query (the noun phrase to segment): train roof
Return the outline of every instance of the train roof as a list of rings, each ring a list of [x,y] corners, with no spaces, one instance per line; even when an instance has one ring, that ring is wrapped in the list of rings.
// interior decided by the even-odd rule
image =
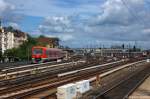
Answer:
[[[61,51],[63,50],[56,48],[46,48],[49,50]]]

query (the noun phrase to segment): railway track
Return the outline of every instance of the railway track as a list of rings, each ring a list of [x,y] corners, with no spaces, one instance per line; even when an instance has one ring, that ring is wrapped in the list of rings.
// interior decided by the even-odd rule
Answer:
[[[77,62],[73,62],[63,63],[58,63],[54,65],[50,65],[50,63],[46,64],[48,63],[44,64],[46,63],[39,65],[31,65],[28,67],[29,66],[24,66],[20,67],[10,68],[7,70],[3,70],[0,75],[0,81],[4,80],[8,80],[15,79],[21,77],[23,77],[33,75],[38,72],[42,72],[40,73],[44,72],[51,71],[59,69],[68,67],[68,66],[80,63],[85,63],[81,61]]]
[[[34,99],[32,98],[37,99],[56,99],[56,86],[55,88],[53,87],[49,88],[50,89],[40,91],[38,90],[33,93],[28,94],[23,96],[25,98],[30,99]],[[110,71],[112,68],[111,67],[109,68],[102,68],[104,69],[100,68],[103,70],[98,70],[97,67],[95,71],[87,72],[84,71],[86,70],[85,68],[81,74],[80,73],[79,71],[79,77],[77,78],[75,78],[75,80],[67,82],[66,83],[74,82],[80,80],[87,79],[91,79],[89,78],[96,76],[94,75],[100,74],[104,72]],[[57,87],[60,85],[56,85]],[[68,79],[67,77],[66,79]],[[62,83],[61,85],[63,85]],[[51,91],[52,90],[54,91]]]
[[[24,81],[30,80],[36,77],[37,78],[41,77],[42,78],[46,78],[43,76],[54,74],[56,74],[69,71],[74,70],[80,69],[92,66],[99,64],[99,62],[97,61],[93,61],[91,65],[91,63],[86,63],[83,61],[78,61],[78,62],[62,63],[63,64],[52,65],[44,66],[37,68],[30,69],[30,68],[26,70],[22,70],[22,69],[21,67],[21,71],[17,71],[16,73],[16,71],[4,74],[2,74],[0,75],[1,79],[0,82],[0,86],[4,86],[5,83],[5,86],[9,84],[11,84],[11,85],[17,82],[19,83],[23,80]],[[13,69],[14,71],[14,68],[10,68],[11,71]],[[105,63],[104,61],[103,63]],[[26,66],[25,67],[26,69]],[[18,70],[18,67],[17,68]]]
[[[31,73],[22,75],[21,76],[16,73],[17,77],[9,78],[10,79],[5,79],[0,81],[0,87],[5,86],[13,85],[14,84],[18,84],[22,82],[26,82],[27,80],[27,82],[31,80],[33,81],[36,77],[36,79],[40,79],[42,80],[46,78],[47,79],[48,79],[47,77],[48,75],[52,75],[56,74],[70,70],[75,69],[76,67],[76,69],[80,67],[80,66],[84,64],[82,62],[77,64],[71,63],[67,64],[69,63],[60,64],[52,66],[47,67],[49,68],[44,67],[44,70],[43,68],[42,66],[43,71],[42,69],[42,71],[40,71],[37,69],[36,68],[33,74],[31,71]]]
[[[0,70],[2,70],[8,68],[19,67],[23,65],[30,65],[32,63],[30,62],[25,61],[23,62],[16,62],[4,63],[0,63]]]
[[[86,68],[88,69],[83,69],[77,73],[74,74],[70,73],[72,74],[63,75],[60,77],[54,77],[50,79],[50,78],[46,80],[44,81],[46,82],[41,82],[34,84],[30,82],[28,85],[27,83],[24,85],[19,86],[21,87],[17,86],[13,87],[13,88],[11,87],[7,89],[3,90],[1,90],[0,94],[4,96],[2,97],[8,99],[12,98],[16,98],[20,97],[21,99],[27,96],[34,95],[34,94],[48,90],[50,90],[52,88],[65,84],[71,82],[80,80],[84,78],[85,79],[87,79],[96,75],[97,74],[104,72],[111,69],[112,68],[114,68],[114,65],[110,64],[113,66],[108,65],[110,66],[105,66],[100,68],[100,65],[99,67],[95,66],[97,67],[91,69],[90,67],[90,69]],[[14,92],[14,94],[9,95],[11,96],[5,96],[8,95],[8,93],[11,93]],[[118,64],[118,66],[120,65],[122,64]],[[18,92],[20,93],[17,93]]]
[[[2,87],[0,87],[0,98],[4,98],[9,99],[16,98],[20,97],[22,99],[22,97],[25,97],[29,95],[29,97],[32,93],[33,95],[40,92],[40,93],[45,91],[49,90],[55,86],[63,85],[63,84],[71,82],[80,80],[84,78],[88,78],[93,76],[97,74],[97,73],[101,73],[105,71],[110,70],[113,66],[117,65],[116,64],[114,65],[108,67],[110,68],[99,68],[98,70],[98,67],[93,68],[89,67],[89,69],[81,69],[81,71],[79,71],[73,74],[73,73],[63,75],[59,77],[57,76],[61,73],[58,68],[58,73],[54,72],[54,71],[50,73],[48,72],[44,74],[46,75],[41,75],[41,73],[38,74],[40,75],[34,75],[33,78],[30,78],[30,77],[26,79],[25,78],[19,79],[21,80],[17,82],[15,80],[14,83],[9,83],[8,86]],[[83,68],[88,67],[88,66],[79,65],[80,69],[83,66]],[[95,64],[95,62],[92,64],[90,64],[91,66]],[[72,66],[70,69],[74,70],[73,69]],[[56,75],[52,75],[52,74],[56,74]],[[78,69],[75,67],[74,68]],[[68,71],[67,68],[66,70]],[[62,82],[59,81],[61,80]],[[89,71],[90,70],[92,71]],[[53,93],[52,94],[53,96]]]
[[[107,72],[106,71],[111,69],[112,67],[113,69],[116,64],[114,64],[111,68],[110,64],[109,66],[103,66],[106,68],[102,68],[101,66],[101,68],[96,66],[95,68],[88,70],[90,69],[85,69],[81,71],[77,72],[79,73],[72,74],[72,73],[69,75],[64,75],[60,77],[56,77],[59,79],[57,80],[51,79],[51,81],[47,83],[43,83],[42,85],[34,86],[32,83],[32,89],[31,89],[26,92],[22,94],[21,93],[17,95],[18,94],[14,95],[12,95],[14,96],[10,98],[19,97],[22,99],[22,98],[30,96],[31,94],[33,95],[37,93],[37,94],[43,92],[43,91],[47,91],[53,88],[57,88],[55,87],[68,83],[84,79],[88,79],[94,76],[103,72]],[[50,94],[53,95],[54,95],[54,93]],[[11,97],[7,98],[8,99]],[[119,67],[119,64],[118,65]]]
[[[65,61],[59,62],[53,61],[51,62],[42,63],[36,64],[32,64],[17,66],[13,66],[7,67],[2,69],[0,73],[2,74],[7,73],[19,71],[30,69],[35,68],[41,67],[42,65],[42,67],[51,65],[55,65],[69,62],[71,61]]]
[[[29,68],[40,65],[46,65],[57,64],[57,62],[55,61],[43,63],[36,64],[32,64],[32,62],[30,61],[22,61],[20,62],[14,62],[0,63],[0,71],[3,70],[8,72],[11,71],[15,70],[24,69],[25,67],[25,69],[29,67]],[[82,59],[84,57],[77,57],[73,58],[69,60],[63,60],[62,62],[58,62],[61,63],[74,61],[78,61]]]
[[[143,70],[136,72],[133,74],[127,77],[126,78],[119,81],[117,82],[119,83],[117,83],[108,89],[96,95],[94,95],[89,99],[128,99],[128,97],[138,86],[143,81],[149,76],[150,76],[150,66],[148,66],[143,69]]]

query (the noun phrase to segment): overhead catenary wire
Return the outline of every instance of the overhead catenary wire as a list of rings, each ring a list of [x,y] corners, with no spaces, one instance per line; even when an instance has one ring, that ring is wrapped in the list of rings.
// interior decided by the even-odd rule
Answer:
[[[144,26],[145,23],[143,19],[141,17],[140,19],[138,15],[137,17],[137,12],[133,9],[131,9],[131,8],[127,3],[125,0],[121,0],[122,4],[126,7],[129,12],[137,21],[137,22],[141,22],[139,23]]]
[[[142,28],[146,28],[147,25],[145,25],[145,20],[144,22],[143,18],[140,18],[137,13],[138,13],[134,8],[130,8],[132,7],[128,4],[127,0],[120,0],[122,3],[133,17],[136,19],[134,20],[138,20],[137,21],[141,27]],[[136,43],[135,46],[137,46]],[[140,49],[140,46],[139,47]]]

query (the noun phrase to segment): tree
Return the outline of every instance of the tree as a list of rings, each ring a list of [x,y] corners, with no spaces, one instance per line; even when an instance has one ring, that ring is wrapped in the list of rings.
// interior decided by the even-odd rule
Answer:
[[[18,55],[22,60],[26,60],[31,59],[31,51],[32,47],[37,45],[37,43],[36,39],[32,37],[29,35],[28,36],[28,40],[21,45],[20,46],[18,49]]]
[[[16,52],[14,48],[13,49],[9,49],[4,52],[4,56],[9,57],[14,57]]]
[[[2,58],[2,51],[0,49],[0,61]]]
[[[13,27],[11,26],[7,27],[7,30],[12,32],[13,31],[14,31]]]
[[[16,48],[11,48],[13,49],[9,49],[4,52],[4,57],[6,57],[10,60],[8,61],[15,60],[17,59],[17,55],[18,51]]]
[[[45,36],[44,35],[40,35],[39,38],[45,38]]]

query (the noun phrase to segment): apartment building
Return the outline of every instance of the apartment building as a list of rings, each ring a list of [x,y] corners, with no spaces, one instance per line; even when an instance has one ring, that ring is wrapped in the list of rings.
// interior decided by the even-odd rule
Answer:
[[[10,49],[16,47],[16,48],[20,46],[22,43],[23,45],[23,42],[27,41],[27,35],[25,33],[18,30],[14,30],[9,27],[4,27],[0,26],[0,50],[3,54],[5,51],[5,50]]]

